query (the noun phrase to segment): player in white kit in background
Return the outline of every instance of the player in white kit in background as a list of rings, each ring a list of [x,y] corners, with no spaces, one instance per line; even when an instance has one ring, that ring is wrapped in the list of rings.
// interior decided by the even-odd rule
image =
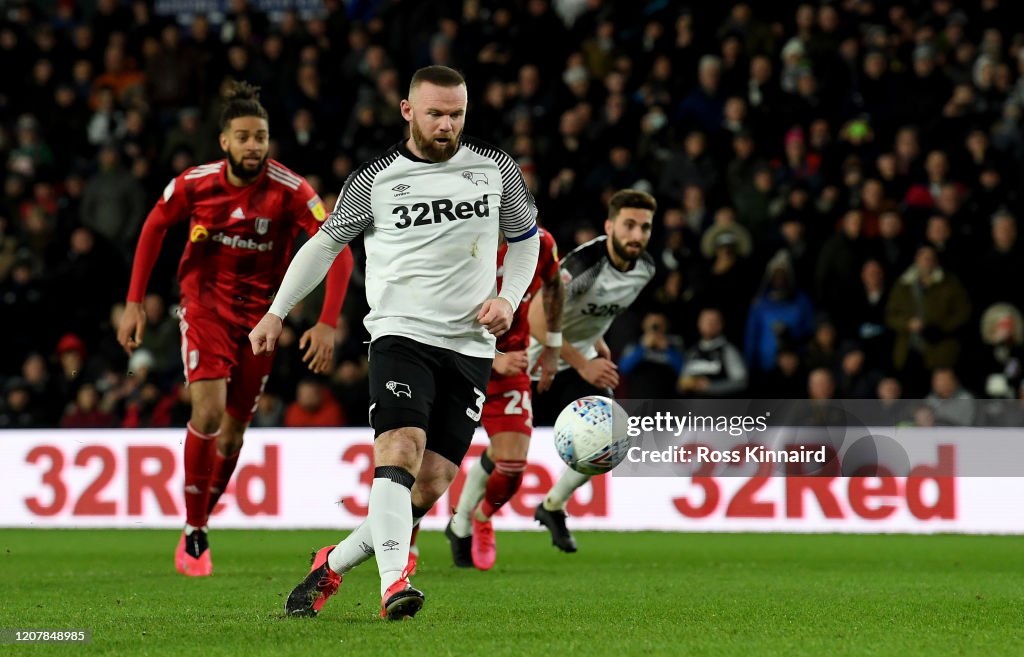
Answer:
[[[626,189],[615,193],[609,201],[608,217],[605,222],[605,235],[584,244],[565,256],[560,265],[565,291],[562,319],[562,344],[558,372],[549,390],[533,394],[536,425],[552,425],[559,412],[572,401],[587,395],[612,396],[619,382],[618,372],[603,337],[615,318],[631,305],[655,274],[655,260],[646,252],[657,204],[652,196],[642,191]],[[565,505],[574,491],[592,478],[567,467],[535,512],[535,518],[549,529],[554,545],[565,552],[575,552],[577,548],[575,540],[566,525]],[[535,337],[544,335],[546,328],[539,304],[532,304],[530,314],[532,338],[528,352],[531,371],[544,346]]]

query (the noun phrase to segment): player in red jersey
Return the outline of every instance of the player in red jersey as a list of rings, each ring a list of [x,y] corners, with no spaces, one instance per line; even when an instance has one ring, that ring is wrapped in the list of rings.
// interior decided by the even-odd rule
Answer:
[[[219,141],[226,159],[190,168],[172,180],[144,222],[136,252],[126,304],[117,339],[129,354],[142,343],[145,319],[141,301],[168,227],[178,222],[189,221],[189,238],[179,265],[181,350],[185,377],[191,391],[192,411],[184,449],[186,524],[174,558],[177,569],[185,575],[202,576],[213,574],[207,536],[207,520],[233,473],[245,431],[270,372],[273,358],[253,355],[247,333],[267,311],[286,270],[299,230],[314,235],[327,215],[321,200],[305,180],[268,156],[268,116],[258,99],[259,88],[235,82],[222,111]],[[303,334],[299,342],[311,370],[324,374],[333,364],[334,331],[352,269],[352,257],[347,250],[336,259],[327,277],[326,294],[319,322]]]
[[[547,323],[546,346],[537,365],[543,372],[537,391],[545,391],[556,373],[561,341],[560,328],[564,293],[559,268],[557,247],[550,233],[540,229],[540,251],[535,276],[515,315],[510,330],[498,340],[482,416],[482,423],[492,442],[487,450],[470,469],[455,512],[445,532],[450,541],[454,565],[489,570],[496,561],[496,544],[491,518],[514,494],[521,484],[533,426],[530,377],[526,370],[528,363],[526,350],[530,339],[528,313],[531,299],[543,287],[543,307]],[[499,288],[506,245],[502,243],[498,253]]]

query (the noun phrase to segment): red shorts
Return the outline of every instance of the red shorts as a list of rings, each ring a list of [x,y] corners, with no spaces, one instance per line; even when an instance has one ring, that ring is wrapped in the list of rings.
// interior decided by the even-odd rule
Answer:
[[[190,305],[179,308],[179,326],[181,334],[181,352],[185,378],[188,383],[205,380],[227,379],[226,412],[237,421],[247,423],[251,420],[270,373],[273,361],[272,355],[253,355],[248,336],[248,329],[226,321],[210,310],[196,305]]]
[[[533,416],[530,380],[525,374],[520,376],[492,378],[488,384],[486,400],[483,409],[482,424],[489,436],[504,432],[512,432],[532,436]]]

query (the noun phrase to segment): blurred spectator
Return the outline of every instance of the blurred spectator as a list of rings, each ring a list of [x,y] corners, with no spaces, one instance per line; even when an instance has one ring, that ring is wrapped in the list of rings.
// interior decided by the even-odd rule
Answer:
[[[146,318],[145,339],[146,348],[152,353],[154,360],[153,370],[155,375],[160,378],[180,372],[181,368],[180,332],[177,319],[173,313],[168,311],[165,301],[159,294],[149,293],[143,298],[143,310]]]
[[[992,216],[990,229],[991,245],[972,267],[976,284],[972,289],[972,294],[979,307],[987,307],[996,302],[1004,302],[1011,303],[1019,309],[1024,308],[1024,286],[1020,285],[1024,278],[1024,253],[1019,245],[1016,218],[1004,208]]]
[[[32,406],[30,393],[27,383],[18,376],[7,380],[3,388],[3,398],[0,402],[0,428],[7,429],[27,429],[43,426],[44,418],[38,414],[38,409]]]
[[[145,214],[145,202],[143,189],[135,178],[121,166],[119,150],[113,145],[106,145],[100,149],[98,158],[99,170],[88,182],[82,205],[82,222],[114,245],[122,255],[124,262],[130,261],[132,251]]]
[[[55,352],[60,369],[56,378],[55,386],[61,398],[66,400],[74,398],[85,377],[85,365],[87,354],[87,349],[85,343],[79,336],[72,333],[67,333],[56,344]]]
[[[971,426],[976,414],[976,404],[975,397],[969,392],[963,388],[952,369],[947,367],[939,367],[933,372],[931,380],[931,391],[926,398],[927,404],[934,409],[937,424],[960,426]]]
[[[886,277],[895,279],[909,266],[911,259],[904,229],[903,221],[899,212],[892,208],[881,213],[879,217],[879,235],[870,249],[881,264]]]
[[[174,108],[191,105],[198,100],[194,92],[195,84],[196,63],[192,58],[190,52],[182,48],[180,31],[177,25],[167,23],[159,31],[159,43],[146,59],[145,72],[146,95],[156,110],[170,113]]]
[[[43,346],[42,340],[46,333],[46,327],[49,323],[49,308],[44,295],[44,288],[36,273],[33,260],[23,257],[15,260],[6,284],[0,285],[0,313],[6,318],[17,318],[17,321],[7,321],[0,323],[0,338],[5,346],[0,357],[0,362],[4,362],[4,372],[10,372],[20,363],[21,355],[34,348]]]
[[[813,334],[807,346],[804,363],[809,370],[813,370],[821,368],[835,371],[840,363],[840,358],[838,337],[835,325],[827,315],[820,314],[816,321]]]
[[[930,246],[924,245],[918,248],[914,263],[898,280],[892,290],[886,313],[887,324],[894,333],[893,365],[902,373],[908,391],[919,391],[927,371],[940,367],[956,366],[960,353],[959,333],[970,317],[971,307],[966,291],[956,277],[939,267],[935,250]]]
[[[71,233],[63,261],[50,272],[52,291],[48,298],[59,306],[60,329],[77,332],[87,341],[92,342],[99,336],[101,323],[107,315],[109,307],[120,295],[119,283],[124,266],[123,254],[114,251],[110,244],[98,236],[88,227],[80,226]],[[81,299],[89,299],[91,303],[82,303]]]
[[[282,400],[276,395],[272,393],[265,393],[258,398],[257,407],[250,424],[253,427],[279,427],[284,425],[285,406]]]
[[[188,152],[192,161],[205,161],[214,157],[208,144],[212,141],[202,129],[199,108],[185,107],[177,111],[177,123],[167,134],[160,156],[161,165],[169,169],[168,173],[173,176],[178,174],[177,168],[172,162],[175,155],[182,152]]]
[[[779,251],[767,265],[759,294],[751,307],[746,327],[745,356],[752,369],[758,372],[767,372],[775,368],[776,356],[781,342],[800,342],[812,333],[814,322],[814,310],[809,298],[800,290],[795,287],[794,274],[786,251]]]
[[[126,128],[124,114],[117,104],[114,91],[111,87],[103,87],[96,90],[90,104],[94,111],[87,122],[87,137],[89,144],[95,147],[115,143],[124,136]]]
[[[907,411],[907,405],[902,402],[902,386],[897,378],[887,376],[880,379],[876,386],[875,396],[880,400],[879,413],[879,422],[885,426],[897,426],[904,420],[904,416]]]
[[[822,308],[832,316],[838,316],[842,314],[844,306],[857,288],[858,276],[862,264],[867,254],[868,246],[862,235],[863,225],[863,213],[859,210],[849,210],[844,214],[841,225],[841,230],[834,235],[824,244],[819,255],[815,279],[815,288],[816,300]]]
[[[42,139],[40,122],[33,114],[24,114],[18,118],[16,125],[15,142],[8,157],[7,167],[9,171],[21,174],[31,178],[37,176],[49,176],[53,174],[52,168],[55,163],[55,158],[52,148]]]
[[[838,399],[861,399],[874,398],[878,382],[881,378],[877,371],[869,369],[863,349],[859,343],[851,340],[843,343],[839,350],[839,366],[836,377],[836,387]]]
[[[748,261],[752,248],[749,233],[739,225],[717,225],[708,229],[701,238],[701,250],[708,262],[700,280],[697,303],[701,306],[715,306],[722,311],[727,340],[737,345],[743,338],[747,315],[750,308],[750,294],[753,287]]]
[[[331,427],[344,426],[346,422],[342,408],[334,399],[328,390],[318,380],[306,379],[300,381],[296,390],[296,400],[288,406],[284,418],[284,426],[291,427]]]
[[[991,398],[1013,398],[1024,381],[1024,319],[1017,308],[1007,303],[998,303],[987,308],[982,316],[981,323],[981,336],[984,347],[978,359],[972,359],[971,369],[977,372],[973,387]]]
[[[112,414],[105,412],[99,408],[100,397],[94,385],[90,384],[85,384],[78,389],[73,403],[66,411],[61,419],[60,426],[64,428],[103,428],[115,426],[116,419]]]
[[[698,129],[709,133],[717,131],[722,121],[724,101],[720,93],[721,69],[722,61],[714,55],[704,55],[698,63],[698,86],[680,104],[676,110],[675,122],[685,130]]]
[[[738,396],[746,390],[748,379],[747,367],[739,350],[724,337],[722,313],[716,308],[708,308],[701,311],[698,321],[700,341],[686,352],[684,365],[677,387],[680,393],[695,397],[707,397],[716,398]]]
[[[46,360],[39,353],[33,352],[26,357],[22,365],[21,375],[29,394],[30,400],[29,405],[31,413],[45,423],[51,418],[58,417],[62,410],[61,399],[55,390],[48,371]]]
[[[626,346],[618,365],[620,374],[624,377],[629,396],[635,398],[658,398],[664,396],[666,390],[672,390],[683,367],[682,338],[668,333],[668,318],[660,313],[649,313],[642,320],[642,334],[639,341]]]
[[[885,280],[884,270],[877,260],[867,260],[861,268],[860,285],[840,308],[836,316],[836,324],[840,337],[857,340],[863,350],[868,367],[881,367],[890,361],[892,353],[892,341],[886,322],[886,310],[889,296]]]

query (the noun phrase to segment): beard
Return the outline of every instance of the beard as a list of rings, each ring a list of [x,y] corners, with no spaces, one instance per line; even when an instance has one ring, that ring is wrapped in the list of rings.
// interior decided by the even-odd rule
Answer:
[[[451,133],[446,143],[442,144],[438,143],[432,138],[428,138],[421,132],[415,119],[410,123],[413,142],[426,159],[436,163],[447,161],[453,157],[458,147],[460,134]]]
[[[265,154],[260,160],[258,164],[255,168],[251,168],[242,160],[235,160],[229,150],[226,154],[227,160],[232,174],[238,178],[245,181],[249,181],[257,177],[262,171],[270,154]]]
[[[644,246],[638,242],[630,242],[626,243],[620,242],[614,234],[610,238],[614,252],[621,258],[627,261],[634,262],[640,257],[644,250]],[[630,247],[634,248],[636,252],[629,251]]]

